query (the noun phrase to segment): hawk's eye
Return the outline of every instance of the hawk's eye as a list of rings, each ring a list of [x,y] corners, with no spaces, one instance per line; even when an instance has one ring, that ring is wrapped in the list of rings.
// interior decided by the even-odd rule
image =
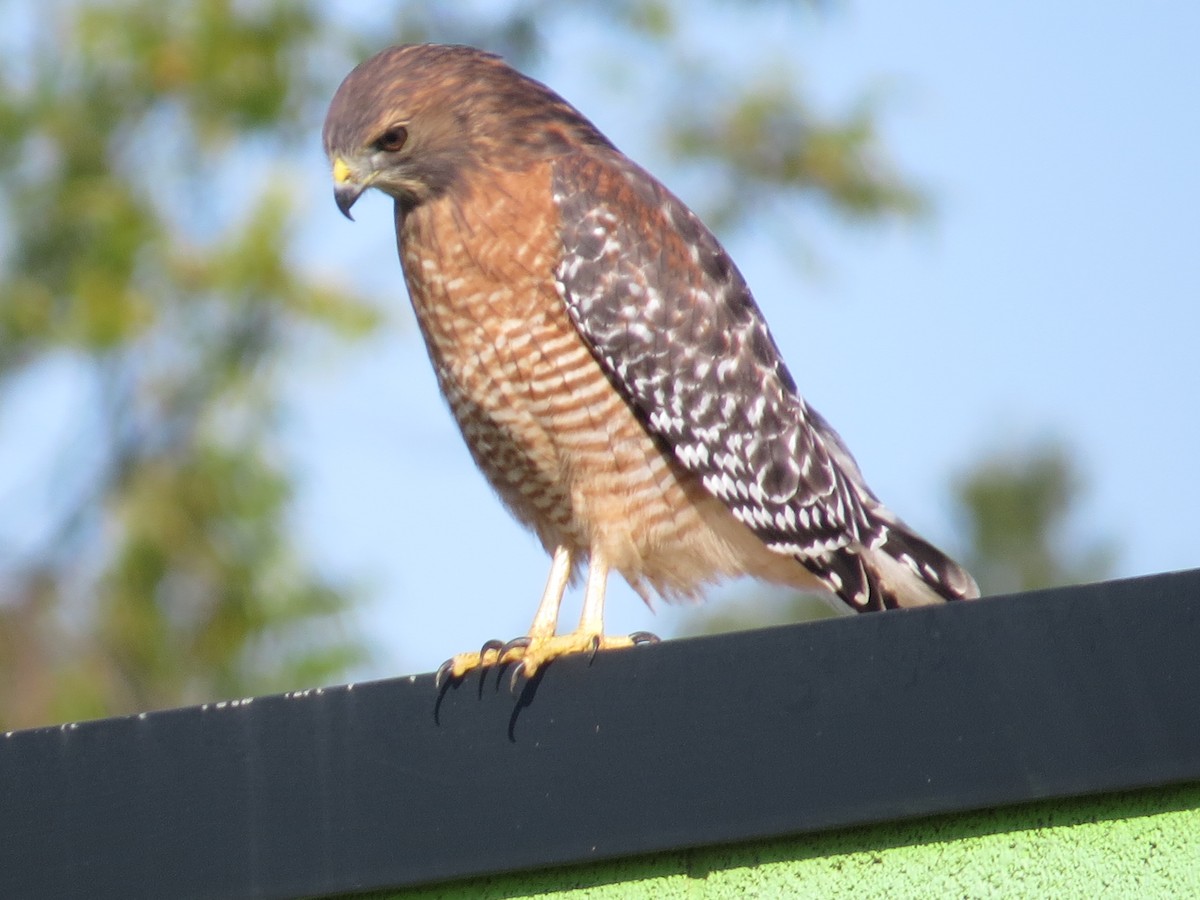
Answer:
[[[393,125],[387,129],[379,136],[375,142],[376,148],[382,151],[389,152],[396,152],[403,148],[406,142],[408,135],[407,129],[401,125]]]

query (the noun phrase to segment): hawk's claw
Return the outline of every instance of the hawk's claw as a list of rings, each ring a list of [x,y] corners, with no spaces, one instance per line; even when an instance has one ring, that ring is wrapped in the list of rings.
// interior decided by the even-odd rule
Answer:
[[[535,636],[521,636],[505,642],[493,639],[485,642],[477,653],[460,654],[448,660],[440,666],[435,675],[435,685],[439,690],[451,681],[457,681],[473,670],[515,664],[509,680],[510,692],[515,693],[519,680],[532,678],[547,664],[560,656],[586,652],[590,664],[600,650],[658,643],[660,638],[644,630],[625,636],[613,637],[585,631],[577,631],[565,635]]]
[[[532,638],[526,635],[512,639],[506,643],[502,644],[499,651],[501,660],[513,650],[518,649],[527,649],[532,643]]]
[[[447,677],[452,671],[454,667],[455,660],[451,658],[442,663],[437,670],[435,676],[435,689],[440,691],[444,684],[448,684]]]
[[[510,694],[515,695],[517,690],[517,684],[519,679],[523,677],[526,669],[525,662],[521,661],[514,668],[510,679],[509,690]]]
[[[485,642],[477,653],[469,653],[459,654],[445,661],[437,670],[435,676],[435,687],[439,690],[451,681],[457,681],[476,668],[483,668],[500,661],[513,642],[505,643],[495,638]]]

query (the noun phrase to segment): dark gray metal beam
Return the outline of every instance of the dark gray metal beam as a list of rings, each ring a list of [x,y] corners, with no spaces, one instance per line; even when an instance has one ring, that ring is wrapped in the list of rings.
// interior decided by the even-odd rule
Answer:
[[[558,662],[513,697],[505,677],[475,675],[439,694],[427,675],[0,735],[0,897],[295,897],[374,889],[1063,797],[1200,780],[1200,570],[648,646]]]

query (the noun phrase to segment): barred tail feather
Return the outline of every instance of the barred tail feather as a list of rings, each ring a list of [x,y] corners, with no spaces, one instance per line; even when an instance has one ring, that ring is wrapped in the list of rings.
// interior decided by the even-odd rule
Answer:
[[[882,539],[866,551],[864,560],[882,586],[886,597],[885,606],[895,608],[977,598],[980,593],[974,578],[960,565],[899,522],[883,530]]]
[[[912,607],[978,598],[979,590],[974,578],[962,567],[883,509],[876,507],[873,537],[865,546],[843,548],[818,556],[798,559],[806,568],[820,579],[837,597],[836,606],[842,611],[864,612]]]

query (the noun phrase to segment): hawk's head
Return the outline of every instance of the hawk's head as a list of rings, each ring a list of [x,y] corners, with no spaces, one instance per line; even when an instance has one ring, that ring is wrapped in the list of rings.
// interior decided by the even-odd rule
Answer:
[[[609,145],[606,139],[576,110],[543,85],[517,72],[496,56],[470,47],[423,44],[392,47],[363,62],[346,77],[333,98],[323,129],[324,146],[332,166],[337,206],[349,218],[352,205],[367,187],[376,187],[393,197],[408,209],[450,190],[471,166],[519,169],[544,156],[563,153],[582,144]]]

